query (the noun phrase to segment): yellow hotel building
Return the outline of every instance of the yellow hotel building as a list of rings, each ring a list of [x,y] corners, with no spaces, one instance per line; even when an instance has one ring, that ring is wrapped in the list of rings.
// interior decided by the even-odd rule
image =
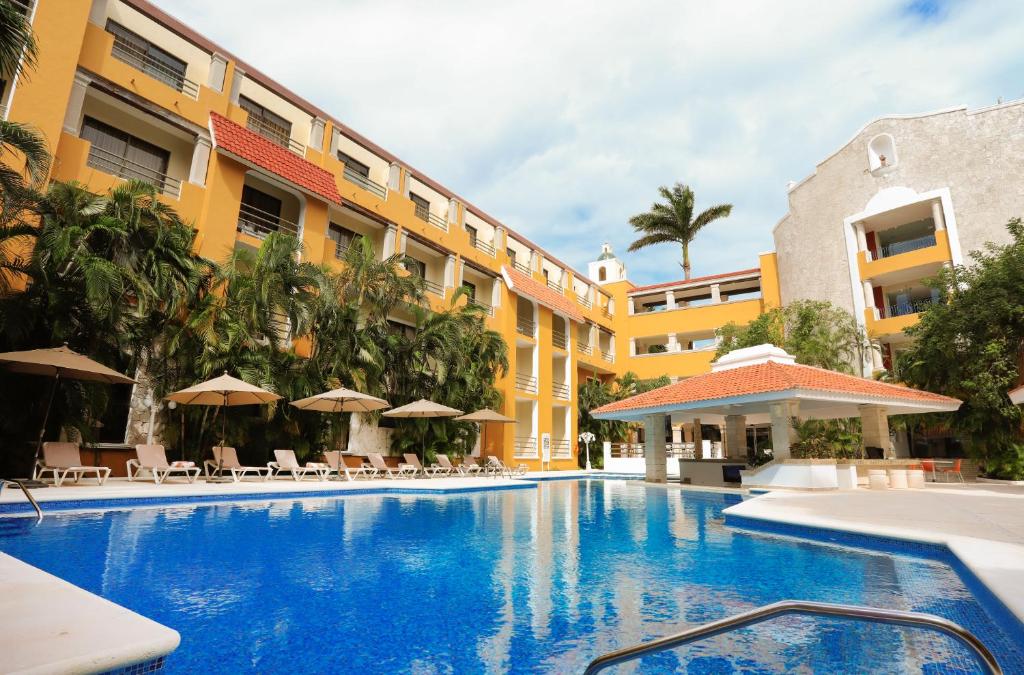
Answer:
[[[609,378],[632,370],[641,377],[686,377],[707,371],[715,350],[715,330],[728,322],[746,323],[769,307],[803,296],[830,299],[863,317],[868,331],[891,350],[912,316],[887,316],[875,287],[899,284],[961,254],[943,232],[951,219],[931,205],[951,203],[944,192],[894,206],[917,224],[909,236],[920,237],[922,215],[933,214],[934,245],[887,258],[869,255],[876,232],[902,223],[889,209],[847,222],[851,265],[838,270],[840,285],[806,280],[807,261],[824,260],[786,234],[797,210],[775,229],[777,253],[762,254],[755,269],[640,287],[627,281],[624,267],[607,247],[584,275],[474,205],[144,0],[25,0],[40,46],[40,63],[28,78],[2,80],[0,114],[38,127],[54,153],[53,179],[79,181],[102,193],[126,177],[148,180],[162,189],[164,199],[197,229],[200,254],[222,260],[234,246],[257,246],[269,231],[288,231],[302,239],[306,259],[334,266],[353,237],[366,236],[382,259],[399,251],[412,258],[411,271],[424,277],[432,307],[445,306],[459,287],[470,286],[474,302],[486,309],[488,326],[504,335],[510,351],[511,371],[497,384],[504,397],[504,412],[517,423],[486,429],[487,451],[532,468],[576,468],[576,386],[585,377]],[[810,179],[790,193],[791,205],[812,187]],[[365,436],[353,432],[357,447]]]

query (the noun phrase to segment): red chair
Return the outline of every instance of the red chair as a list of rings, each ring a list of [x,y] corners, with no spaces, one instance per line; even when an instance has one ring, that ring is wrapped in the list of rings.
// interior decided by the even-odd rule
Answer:
[[[943,479],[948,481],[948,476],[953,475],[959,478],[960,482],[964,483],[965,481],[962,474],[962,459],[956,459],[950,467],[941,467],[939,471],[945,478]]]
[[[933,483],[936,479],[936,470],[934,461],[930,460],[921,460],[921,466],[926,475],[930,474],[932,477]]]

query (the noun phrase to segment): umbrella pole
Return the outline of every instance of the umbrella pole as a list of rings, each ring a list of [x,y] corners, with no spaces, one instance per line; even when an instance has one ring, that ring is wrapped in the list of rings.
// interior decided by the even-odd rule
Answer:
[[[59,384],[60,374],[59,369],[55,376],[50,390],[42,424],[38,434],[31,472],[31,481],[27,482],[26,486],[32,488],[41,487],[45,487],[48,485],[37,479],[38,461],[40,459],[46,428],[57,388]]]

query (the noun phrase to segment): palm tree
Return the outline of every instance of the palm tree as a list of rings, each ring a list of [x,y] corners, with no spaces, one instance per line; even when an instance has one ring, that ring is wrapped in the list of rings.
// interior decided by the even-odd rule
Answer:
[[[731,214],[732,204],[723,204],[712,206],[694,217],[694,193],[690,187],[678,182],[670,189],[664,186],[659,188],[659,192],[666,202],[655,202],[649,211],[633,216],[629,221],[635,231],[642,235],[629,246],[628,251],[636,251],[651,245],[663,243],[679,243],[682,248],[682,265],[686,279],[691,279],[691,266],[689,254],[689,246],[699,231],[712,222]]]
[[[46,142],[32,126],[0,119],[0,154],[5,161],[0,162],[0,198],[25,190],[25,185],[21,171],[7,164],[7,156],[19,152],[25,160],[24,168],[35,186],[42,181],[49,171],[50,157]],[[24,77],[26,71],[35,67],[38,49],[33,30],[24,9],[7,0],[0,0],[0,74],[9,79]]]

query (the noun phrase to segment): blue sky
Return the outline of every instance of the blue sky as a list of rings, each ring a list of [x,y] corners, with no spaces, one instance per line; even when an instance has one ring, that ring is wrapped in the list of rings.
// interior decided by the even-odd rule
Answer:
[[[712,3],[642,0],[627,3],[545,0],[520,0],[510,3],[446,0],[417,3],[392,0],[298,0],[282,12],[280,0],[156,0],[160,6],[581,270],[607,240],[624,259],[634,282],[647,283],[681,277],[678,247],[667,245],[628,255],[625,250],[634,237],[627,218],[651,205],[659,185],[682,181],[694,187],[699,207],[728,201],[734,215],[705,229],[691,249],[695,275],[756,266],[758,252],[772,249],[771,227],[786,213],[786,183],[801,179],[868,121],[883,114],[921,112],[964,104],[979,107],[1024,96],[1023,7],[1018,0],[829,0]]]

